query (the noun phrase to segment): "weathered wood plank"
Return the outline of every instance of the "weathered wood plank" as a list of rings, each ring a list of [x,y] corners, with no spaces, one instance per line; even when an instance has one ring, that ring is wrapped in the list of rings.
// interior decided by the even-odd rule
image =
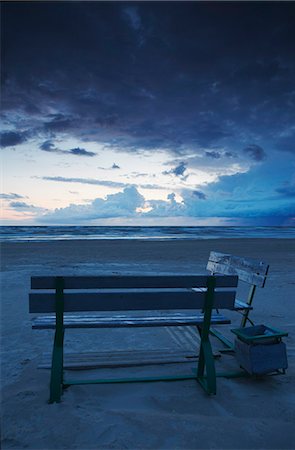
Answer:
[[[203,308],[206,293],[202,292],[185,289],[151,289],[147,290],[139,289],[134,290],[98,290],[95,292],[73,292],[64,294],[64,312],[83,311],[113,311],[136,310],[198,309]],[[55,312],[55,293],[46,293],[38,292],[29,294],[30,313]],[[233,309],[235,295],[235,291],[227,291],[216,291],[214,297],[214,307],[218,308]]]
[[[238,311],[239,310],[245,310],[245,309],[249,310],[253,310],[253,307],[245,302],[244,302],[240,300],[237,299],[235,300],[234,309]]]
[[[203,322],[203,314],[196,312],[189,314],[185,314],[177,313],[166,315],[133,316],[129,315],[116,315],[112,317],[93,315],[82,316],[66,315],[64,317],[64,324],[65,328],[97,328],[134,327],[176,326],[187,325],[201,325]],[[50,315],[48,316],[42,316],[32,319],[32,329],[55,329],[55,315]],[[231,320],[220,314],[212,314],[211,323],[216,324],[229,324]]]
[[[188,275],[174,274],[176,275],[140,276],[131,276],[127,275],[117,276],[66,276],[62,277],[64,282],[64,289],[97,289],[110,288],[114,289],[139,288],[181,288],[202,287],[206,287],[207,281],[207,275]],[[52,276],[33,276],[31,279],[31,289],[55,289],[56,283],[56,277]],[[234,277],[230,277],[216,276],[216,287],[237,287],[237,279]]]
[[[256,286],[263,287],[265,283],[267,274],[268,273],[269,265],[261,261],[245,258],[238,257],[233,255],[216,252],[211,252],[209,256],[209,260],[207,266],[207,270],[213,274],[217,273],[227,275],[237,275],[240,280]]]
[[[215,262],[217,263],[231,265],[242,270],[248,271],[250,273],[254,273],[262,275],[267,275],[269,267],[269,265],[262,261],[256,260],[254,259],[238,257],[234,255],[211,251],[209,257],[209,261]]]
[[[101,368],[122,367],[142,366],[149,365],[170,364],[192,362],[197,361],[198,357],[197,352],[192,352],[187,350],[178,351],[180,350],[163,349],[165,350],[136,350],[109,352],[71,353],[65,353],[64,358],[64,369],[69,369],[73,370]],[[38,366],[38,368],[50,369],[52,356],[51,353],[44,353],[41,362]],[[216,352],[216,357],[220,356],[220,352]]]
[[[240,280],[260,287],[264,286],[266,280],[266,276],[254,273],[251,273],[233,265],[223,264],[215,262],[208,261],[207,270],[213,274],[217,273],[227,275],[237,275]]]

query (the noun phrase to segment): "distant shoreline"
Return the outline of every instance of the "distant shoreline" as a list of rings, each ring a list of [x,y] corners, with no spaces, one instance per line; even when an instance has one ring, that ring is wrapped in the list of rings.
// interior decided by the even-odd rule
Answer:
[[[111,237],[109,238],[106,237],[102,238],[70,238],[66,239],[62,238],[50,239],[44,239],[40,240],[36,239],[4,240],[0,240],[0,245],[8,243],[26,244],[31,243],[51,243],[57,242],[61,243],[68,242],[110,242],[114,241],[116,242],[120,241],[145,242],[169,242],[202,241],[207,241],[230,240],[261,240],[259,239],[268,240],[294,240],[294,237],[249,237],[227,237],[221,238],[217,237],[195,238],[196,239],[190,238],[147,238],[138,238],[130,237],[122,238],[124,237],[116,238]]]
[[[35,226],[5,226],[0,227],[0,243],[7,242],[35,242],[66,241],[102,241],[119,240],[128,241],[132,240],[145,241],[155,241],[159,242],[181,240],[179,241],[194,240],[238,239],[268,238],[281,239],[295,239],[295,227],[279,227],[275,226],[261,227],[254,227],[246,226],[242,227],[232,226],[223,227],[213,226],[180,226],[148,226],[144,227],[140,226],[52,226],[45,227]]]

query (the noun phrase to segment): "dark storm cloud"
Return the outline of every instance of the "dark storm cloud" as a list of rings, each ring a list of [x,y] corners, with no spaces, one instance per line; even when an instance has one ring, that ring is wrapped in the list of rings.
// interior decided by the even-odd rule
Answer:
[[[55,132],[61,132],[74,128],[77,124],[75,119],[66,116],[62,114],[58,114],[53,116],[52,120],[45,122],[44,127],[47,130]]]
[[[258,162],[264,160],[266,157],[265,151],[260,146],[253,144],[243,149],[243,152],[247,155],[253,160]]]
[[[0,134],[0,143],[2,148],[6,147],[15,146],[24,143],[27,139],[27,133],[25,132],[21,132],[5,131]]]
[[[216,144],[230,153],[237,152],[255,137],[275,140],[282,131],[282,124],[290,123],[294,105],[294,39],[295,6],[293,2],[14,2],[4,2],[2,15],[3,25],[3,59],[2,70],[3,94],[2,103],[3,111],[9,115],[11,124],[17,131],[19,115],[24,114],[32,129],[37,129],[43,140],[52,139],[52,135],[69,135],[85,141],[96,141],[114,148],[135,151],[162,148],[179,155],[192,154],[199,148],[215,152]],[[255,161],[262,161],[261,154],[253,148],[247,154]],[[10,135],[10,142],[21,143],[21,137]]]

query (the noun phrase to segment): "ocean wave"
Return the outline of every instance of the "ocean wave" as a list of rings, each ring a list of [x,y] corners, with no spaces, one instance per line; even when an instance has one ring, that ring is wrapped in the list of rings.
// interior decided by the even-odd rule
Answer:
[[[146,227],[142,226],[68,226],[2,226],[0,229],[0,242],[48,241],[63,240],[75,240],[79,239],[94,240],[119,239],[161,240],[202,239],[239,238],[295,238],[295,227],[217,227],[207,227],[203,226],[195,227],[163,226],[150,226]]]

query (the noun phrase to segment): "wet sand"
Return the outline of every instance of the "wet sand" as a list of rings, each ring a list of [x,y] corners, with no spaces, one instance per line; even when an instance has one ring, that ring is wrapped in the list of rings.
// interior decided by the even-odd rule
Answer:
[[[131,240],[31,242],[31,243],[1,243],[1,328],[2,445],[2,449],[124,449],[294,449],[295,435],[294,427],[295,417],[295,366],[294,362],[295,348],[295,286],[294,269],[295,241],[290,239],[216,239],[192,241],[142,241]],[[47,405],[49,371],[37,368],[43,352],[50,351],[52,344],[52,331],[32,331],[28,309],[28,294],[31,275],[62,274],[179,273],[204,273],[210,250],[219,251],[262,260],[270,264],[269,276],[265,288],[257,291],[252,317],[255,322],[276,326],[290,333],[286,341],[288,352],[289,368],[286,374],[262,379],[218,379],[216,396],[209,398],[195,381],[164,382],[109,385],[73,386],[64,393],[62,404]],[[107,334],[102,330],[70,333],[66,346],[79,350],[92,345],[106,351],[122,348],[156,349],[179,345],[164,329],[145,332],[132,329]],[[234,362],[233,356],[224,355],[216,363],[219,370]],[[240,316],[234,313],[232,327],[239,324]],[[178,365],[164,368],[171,370],[180,370]]]

